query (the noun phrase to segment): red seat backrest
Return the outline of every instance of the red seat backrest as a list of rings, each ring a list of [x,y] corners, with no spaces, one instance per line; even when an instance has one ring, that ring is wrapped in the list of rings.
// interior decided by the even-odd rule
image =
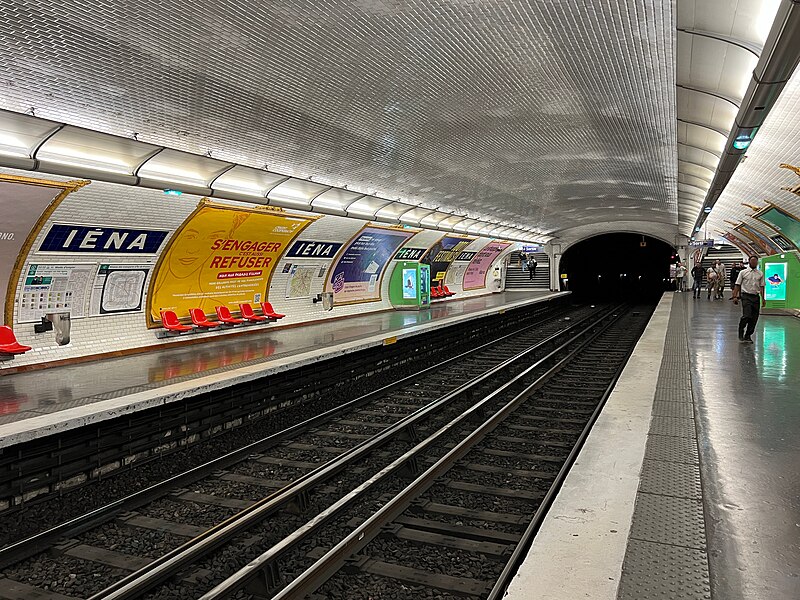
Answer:
[[[241,305],[240,303],[240,308],[241,312],[244,317],[249,317],[254,316],[254,312],[251,305],[248,303],[242,303]]]
[[[0,344],[5,345],[17,343],[17,340],[11,328],[4,325],[0,327]]]
[[[175,312],[170,310],[161,310],[162,324],[165,325],[180,325],[179,321]]]
[[[217,316],[222,319],[228,319],[232,317],[230,310],[227,306],[216,306],[216,312]]]
[[[206,316],[202,309],[198,308],[194,308],[189,311],[193,322],[197,324],[198,323],[202,323],[207,321]]]
[[[264,312],[267,313],[275,314],[275,312],[270,302],[262,302],[262,307]]]

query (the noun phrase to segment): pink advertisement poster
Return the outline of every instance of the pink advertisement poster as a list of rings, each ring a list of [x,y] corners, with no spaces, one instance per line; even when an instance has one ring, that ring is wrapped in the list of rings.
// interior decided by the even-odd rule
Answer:
[[[510,246],[510,243],[505,243],[491,242],[478,252],[469,264],[464,275],[463,285],[463,289],[467,290],[485,287],[486,275],[492,264],[501,253]]]

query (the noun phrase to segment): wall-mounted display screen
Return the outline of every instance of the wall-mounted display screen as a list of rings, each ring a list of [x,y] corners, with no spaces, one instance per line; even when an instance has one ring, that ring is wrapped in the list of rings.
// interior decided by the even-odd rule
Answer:
[[[766,223],[781,233],[786,238],[794,244],[800,250],[800,221],[776,207],[772,206],[759,215],[756,215],[756,218]]]
[[[403,299],[416,299],[417,295],[417,273],[416,269],[403,269]]]
[[[786,289],[787,263],[773,263],[764,263],[765,287],[765,296],[766,300],[786,300]]]

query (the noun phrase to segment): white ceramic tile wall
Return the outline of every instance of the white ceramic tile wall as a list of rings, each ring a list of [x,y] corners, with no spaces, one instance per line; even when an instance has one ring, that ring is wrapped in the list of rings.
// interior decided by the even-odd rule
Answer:
[[[92,262],[121,264],[151,262],[155,265],[157,256],[105,254],[55,254],[36,251],[53,223],[169,230],[170,236],[199,203],[201,197],[190,195],[168,196],[159,191],[95,181],[67,197],[49,219],[35,240],[23,270],[31,263],[72,264]],[[71,320],[71,342],[65,346],[57,346],[53,332],[34,334],[32,323],[18,323],[17,307],[15,303],[14,330],[20,343],[32,346],[34,350],[11,361],[0,363],[0,368],[66,359],[148,346],[174,343],[175,339],[157,339],[154,330],[147,329],[144,312],[77,318]],[[268,296],[276,310],[287,315],[281,325],[307,322],[329,318],[362,314],[391,308],[388,298],[388,287],[395,261],[390,263],[383,278],[380,301],[338,306],[331,311],[323,311],[321,303],[313,304],[310,298],[286,298],[288,275],[282,272],[285,262],[326,267],[325,275],[313,278],[311,296],[322,293],[330,259],[284,259],[279,262],[273,275]],[[344,244],[365,225],[365,221],[335,216],[324,216],[310,225],[297,239],[338,242]],[[428,247],[437,241],[444,233],[423,229],[408,241],[407,246]],[[459,298],[482,294],[485,290],[462,291],[459,281],[457,288]],[[490,240],[478,239],[469,246],[469,250],[478,250]],[[224,332],[211,332],[195,335],[210,338],[231,334]],[[0,168],[1,173],[30,176],[30,173]],[[64,181],[69,178],[40,174],[41,178]],[[21,288],[22,276],[16,286],[17,304]],[[159,250],[165,249],[169,241],[169,235]],[[149,285],[149,279],[145,284],[145,294]]]

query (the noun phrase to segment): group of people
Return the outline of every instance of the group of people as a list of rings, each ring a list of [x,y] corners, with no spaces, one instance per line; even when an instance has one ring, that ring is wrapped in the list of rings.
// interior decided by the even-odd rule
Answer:
[[[738,337],[741,342],[752,343],[752,338],[760,312],[760,307],[766,306],[765,291],[765,276],[758,268],[758,257],[754,255],[749,257],[747,268],[740,262],[734,263],[728,275],[726,267],[717,259],[712,266],[705,270],[699,263],[691,270],[693,298],[700,298],[701,290],[704,276],[707,281],[707,296],[710,300],[713,292],[715,299],[724,299],[725,277],[729,275],[732,292],[731,299],[737,305],[742,301],[742,316],[738,325]],[[676,292],[685,292],[685,281],[687,270],[683,263],[678,263],[675,270]]]
[[[527,254],[523,252],[520,255],[520,263],[523,270],[528,272],[529,276],[529,280],[533,280],[535,273],[536,268],[538,264],[533,254]]]
[[[742,263],[734,263],[729,274],[726,267],[720,260],[716,260],[712,266],[704,269],[700,264],[696,264],[690,273],[693,279],[692,290],[694,298],[700,298],[704,277],[706,281],[707,297],[710,300],[713,293],[714,299],[723,299],[726,279],[730,278],[730,286],[732,290],[738,277],[743,268]],[[677,263],[675,272],[676,292],[686,292],[685,283],[688,269],[681,263]]]

